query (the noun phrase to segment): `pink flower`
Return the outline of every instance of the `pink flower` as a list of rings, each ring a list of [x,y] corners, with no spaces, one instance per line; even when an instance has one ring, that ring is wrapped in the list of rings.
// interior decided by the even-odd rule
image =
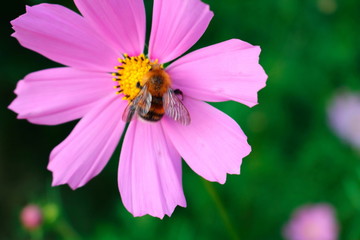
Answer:
[[[257,92],[264,87],[267,76],[259,63],[260,48],[236,39],[230,40],[197,50],[180,58],[203,34],[213,16],[207,5],[198,0],[154,0],[153,19],[147,58],[143,53],[145,44],[145,10],[142,0],[74,0],[82,16],[61,6],[52,4],[42,4],[26,8],[28,12],[11,22],[15,31],[13,35],[24,46],[68,67],[48,69],[32,73],[19,82],[15,91],[17,97],[8,108],[18,113],[18,119],[24,119],[37,124],[54,125],[82,118],[70,135],[51,152],[48,169],[53,172],[53,186],[67,184],[73,189],[80,187],[101,172],[111,156],[118,143],[126,123],[121,118],[128,103],[140,92],[137,85],[152,65],[167,63],[174,60],[165,70],[172,80],[171,88],[182,90],[183,102],[191,117],[191,123],[186,126],[166,116],[156,123],[141,121],[136,115],[128,126],[121,153],[118,176],[119,190],[125,207],[135,216],[150,215],[162,218],[166,214],[170,216],[177,205],[185,207],[186,203],[182,188],[181,156],[198,175],[210,181],[225,182],[227,174],[239,174],[242,160],[251,150],[246,137],[236,122],[228,116],[203,101],[213,102],[234,100],[252,107],[257,103]],[[114,86],[120,88],[120,96],[115,94]],[[114,72],[116,82],[111,81],[115,66],[118,70]]]
[[[338,235],[338,228],[333,208],[329,205],[325,204],[319,204],[315,205],[307,205],[300,208],[296,210],[293,214],[291,219],[285,227],[284,230],[284,237],[288,240],[336,240]]]
[[[43,219],[41,209],[36,205],[28,205],[22,209],[20,216],[20,219],[22,224],[26,229],[31,230],[38,228],[41,224]]]
[[[332,100],[328,108],[328,112],[329,120],[330,125],[336,134],[345,141],[349,143],[356,148],[360,149],[360,93],[342,92],[336,95]]]

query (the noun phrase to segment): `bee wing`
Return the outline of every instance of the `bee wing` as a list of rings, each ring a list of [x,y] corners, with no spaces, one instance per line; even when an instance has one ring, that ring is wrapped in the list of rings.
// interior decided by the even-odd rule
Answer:
[[[149,92],[147,86],[148,85],[144,85],[142,89],[138,94],[128,105],[125,109],[122,116],[122,120],[129,123],[134,115],[134,113],[139,111],[142,115],[146,114],[149,110],[151,106],[152,96]]]
[[[133,102],[130,102],[125,109],[122,116],[122,120],[125,122],[130,122],[136,110],[136,105],[133,104]]]
[[[152,100],[152,96],[148,89],[147,85],[145,84],[142,89],[139,93],[137,99],[136,97],[137,103],[137,111],[140,115],[144,115],[148,113],[150,109]]]
[[[170,87],[167,92],[168,93],[165,93],[163,98],[164,104],[165,113],[176,121],[184,125],[189,125],[191,121],[190,115],[188,111],[181,101]]]

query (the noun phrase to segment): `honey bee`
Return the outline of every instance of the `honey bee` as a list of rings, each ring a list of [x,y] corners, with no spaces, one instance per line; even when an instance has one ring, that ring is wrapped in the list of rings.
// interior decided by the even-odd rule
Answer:
[[[149,121],[154,122],[159,121],[165,114],[181,124],[186,125],[190,124],[191,119],[188,111],[179,98],[178,95],[183,96],[181,90],[173,90],[171,87],[171,80],[169,75],[165,72],[160,64],[154,64],[149,71],[143,78],[142,86],[138,81],[137,86],[140,90],[137,96],[131,101],[129,103],[124,112],[122,117],[123,121],[130,122],[136,112],[142,119]]]

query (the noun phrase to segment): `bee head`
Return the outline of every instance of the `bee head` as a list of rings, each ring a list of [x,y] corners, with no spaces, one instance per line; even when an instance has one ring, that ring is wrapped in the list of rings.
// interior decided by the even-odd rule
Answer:
[[[154,64],[152,65],[151,66],[151,67],[149,71],[163,70],[163,65],[161,64]]]

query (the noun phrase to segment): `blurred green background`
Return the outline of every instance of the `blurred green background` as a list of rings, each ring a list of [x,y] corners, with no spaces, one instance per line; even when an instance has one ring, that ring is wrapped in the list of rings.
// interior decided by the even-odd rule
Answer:
[[[0,140],[0,239],[68,239],[102,239],[106,240],[125,239],[226,239],[263,240],[282,239],[281,232],[293,209],[303,204],[325,202],[332,204],[336,211],[341,230],[340,239],[360,240],[360,152],[343,143],[329,128],[326,112],[327,103],[338,89],[360,90],[360,13],[360,2],[355,0],[204,0],[216,14],[207,31],[193,49],[198,48],[233,38],[238,38],[262,47],[260,62],[268,75],[267,87],[259,92],[259,104],[251,109],[234,102],[218,103],[213,105],[235,118],[247,135],[253,151],[243,162],[241,175],[229,175],[226,184],[208,183],[183,164],[183,185],[188,204],[188,208],[176,208],[171,218],[166,217],[162,220],[148,216],[136,218],[126,211],[121,202],[117,186],[117,169],[120,146],[103,172],[84,187],[73,192],[68,186],[51,187],[51,174],[46,168],[50,151],[68,135],[76,122],[55,126],[41,126],[31,124],[24,120],[16,120],[16,115],[6,108],[15,97],[13,93],[17,82],[28,73],[59,65],[35,53],[21,47],[15,39],[10,37],[12,31],[9,21],[25,12],[25,4],[33,5],[46,1],[34,0],[11,0],[1,7],[0,98],[1,135]],[[28,203],[35,203],[45,209],[46,221],[41,229],[30,234],[22,228],[19,219],[20,210]],[[75,9],[72,0],[47,0]],[[145,0],[150,25],[152,0]]]

